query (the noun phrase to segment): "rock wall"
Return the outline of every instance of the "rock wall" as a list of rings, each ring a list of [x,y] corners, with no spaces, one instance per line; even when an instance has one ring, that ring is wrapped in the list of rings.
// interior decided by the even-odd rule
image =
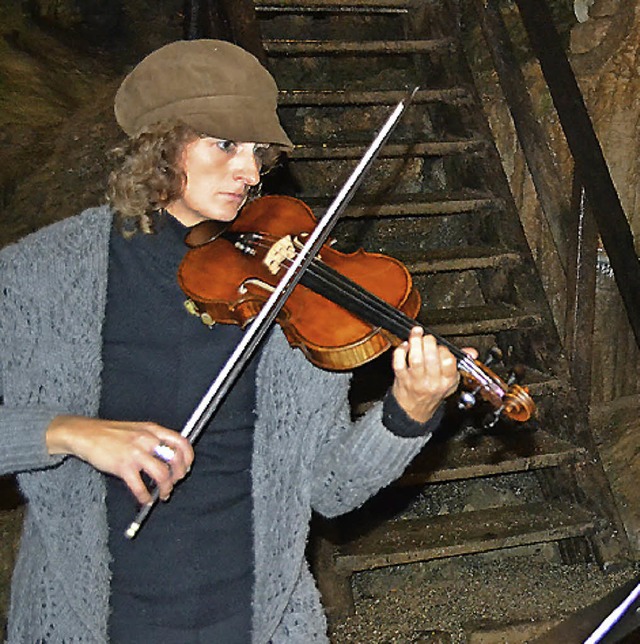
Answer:
[[[640,252],[640,75],[640,3],[627,0],[596,0],[589,12],[589,20],[574,27],[571,39],[572,62],[582,89],[616,187],[636,238],[636,249]]]
[[[589,8],[588,19],[572,29],[570,46],[572,63],[581,87],[615,186],[635,237],[635,247],[640,255],[640,95],[640,2],[625,0],[595,0]],[[595,409],[629,397],[630,405],[635,406],[640,390],[640,354],[611,274],[605,253],[600,253],[596,297],[596,321],[592,378],[592,404]]]
[[[119,82],[131,64],[153,49],[182,35],[182,0],[137,0],[125,3],[120,0],[36,0],[26,3],[21,0],[1,0],[0,5],[0,247],[42,226],[102,202],[106,177],[110,168],[109,152],[122,136],[113,117],[113,98]]]

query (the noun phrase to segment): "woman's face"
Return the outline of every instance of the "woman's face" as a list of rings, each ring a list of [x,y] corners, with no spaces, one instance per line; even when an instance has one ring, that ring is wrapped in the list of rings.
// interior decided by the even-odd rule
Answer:
[[[229,221],[233,220],[246,199],[249,188],[258,184],[260,180],[260,164],[259,157],[260,149],[267,146],[248,142],[241,143],[209,137],[199,138],[185,146],[182,159],[183,167],[186,177],[185,187],[181,196],[167,205],[166,209],[184,225],[191,226],[205,220]]]

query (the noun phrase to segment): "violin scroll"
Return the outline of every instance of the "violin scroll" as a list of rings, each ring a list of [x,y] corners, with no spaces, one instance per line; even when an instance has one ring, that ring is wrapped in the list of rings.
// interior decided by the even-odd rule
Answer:
[[[503,400],[504,404],[503,414],[508,418],[520,422],[524,422],[530,419],[535,411],[535,405],[528,392],[528,388],[517,384],[509,385],[509,389]]]
[[[480,361],[467,358],[460,361],[458,367],[461,377],[462,392],[459,405],[463,408],[468,408],[474,405],[478,397],[493,407],[496,421],[501,415],[511,420],[522,422],[529,420],[535,412],[536,406],[529,394],[527,387],[513,382],[507,383]]]

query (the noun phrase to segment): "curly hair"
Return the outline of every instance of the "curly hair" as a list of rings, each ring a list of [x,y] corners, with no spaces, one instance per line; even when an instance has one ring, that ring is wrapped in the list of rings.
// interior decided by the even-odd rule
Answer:
[[[186,176],[182,166],[183,151],[189,143],[207,136],[182,123],[160,127],[129,139],[111,151],[119,165],[109,175],[106,199],[116,213],[116,221],[122,233],[129,238],[138,232],[149,234],[154,233],[153,214],[181,196],[186,182]],[[258,148],[256,152],[262,174],[268,172],[275,164],[282,149],[274,144]],[[256,196],[260,187],[255,185],[250,192],[250,198]]]

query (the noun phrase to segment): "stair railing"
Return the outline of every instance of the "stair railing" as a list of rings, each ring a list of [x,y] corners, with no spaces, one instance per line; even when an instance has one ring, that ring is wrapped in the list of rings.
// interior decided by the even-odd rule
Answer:
[[[516,133],[530,172],[542,210],[550,229],[566,279],[567,296],[564,341],[578,393],[585,403],[589,400],[595,301],[598,236],[609,260],[636,342],[640,346],[640,263],[634,245],[633,236],[576,79],[556,28],[546,0],[514,0],[533,53],[538,60],[574,162],[574,187],[571,199],[561,184],[541,124],[535,119],[530,96],[497,0],[471,0],[476,18],[493,61],[505,99],[512,116]]]

